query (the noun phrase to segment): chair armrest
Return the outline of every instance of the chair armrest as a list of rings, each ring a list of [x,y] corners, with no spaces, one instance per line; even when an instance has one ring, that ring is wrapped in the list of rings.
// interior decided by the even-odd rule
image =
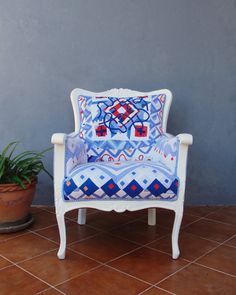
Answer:
[[[65,139],[67,135],[63,133],[55,133],[52,135],[51,142],[53,144],[63,144],[65,143]]]
[[[181,134],[178,134],[177,136],[178,140],[179,138],[180,144],[191,145],[193,144],[193,136],[190,134],[185,133]]]

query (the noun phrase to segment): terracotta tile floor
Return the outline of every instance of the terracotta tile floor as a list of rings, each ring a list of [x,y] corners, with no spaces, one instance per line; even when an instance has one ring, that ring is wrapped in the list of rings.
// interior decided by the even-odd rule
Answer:
[[[29,294],[55,295],[59,294],[94,295],[99,294],[104,295],[141,294],[145,295],[172,294],[200,295],[215,294],[236,294],[236,206],[229,207],[186,207],[180,235],[180,241],[181,257],[177,260],[171,260],[171,232],[174,216],[170,211],[157,209],[157,226],[147,226],[147,211],[129,212],[120,214],[112,212],[111,213],[88,210],[87,225],[81,226],[76,223],[77,211],[70,212],[66,215],[67,233],[67,254],[65,260],[59,260],[56,255],[59,240],[54,208],[48,207],[33,207],[32,212],[35,218],[35,224],[26,230],[12,234],[0,234],[0,295]]]

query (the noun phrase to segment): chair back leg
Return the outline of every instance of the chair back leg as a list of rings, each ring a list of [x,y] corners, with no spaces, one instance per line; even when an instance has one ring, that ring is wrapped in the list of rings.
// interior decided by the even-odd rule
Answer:
[[[148,211],[148,225],[152,226],[156,225],[156,208],[149,208]]]
[[[84,225],[86,222],[86,208],[82,208],[78,210],[78,216],[77,223],[81,225]]]

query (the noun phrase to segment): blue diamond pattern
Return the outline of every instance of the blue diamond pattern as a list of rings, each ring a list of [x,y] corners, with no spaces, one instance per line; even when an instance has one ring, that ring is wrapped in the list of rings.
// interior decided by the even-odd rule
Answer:
[[[120,189],[116,183],[111,179],[107,182],[101,187],[106,194],[110,197],[120,190]]]
[[[176,195],[177,194],[178,188],[178,181],[176,178],[172,183],[169,189],[173,191]]]
[[[73,180],[74,179],[67,179],[66,181],[65,179],[64,186],[64,195],[67,196],[71,194],[77,187]]]
[[[167,189],[156,179],[147,187],[147,191],[148,189],[154,196],[158,196],[163,193],[167,191]]]
[[[138,181],[132,180],[124,189],[124,190],[127,194],[133,198],[138,195],[142,190],[143,192],[143,188],[136,182]]]
[[[79,187],[87,196],[88,196],[92,195],[98,188],[96,184],[89,178]]]

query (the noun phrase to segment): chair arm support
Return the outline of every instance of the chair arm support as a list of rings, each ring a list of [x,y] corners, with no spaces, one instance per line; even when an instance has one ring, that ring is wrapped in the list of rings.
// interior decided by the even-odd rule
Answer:
[[[159,139],[157,147],[160,152],[159,160],[169,167],[173,173],[175,170],[180,181],[179,186],[179,197],[183,202],[184,200],[186,177],[187,162],[188,150],[189,146],[193,144],[193,136],[190,134],[179,134],[176,136],[166,133],[164,133]],[[168,159],[170,159],[169,155],[171,155],[172,162]]]
[[[178,163],[177,166],[177,174],[179,178],[180,181],[179,186],[179,190],[178,195],[179,193],[179,199],[182,201],[180,202],[184,202],[185,191],[186,181],[187,164],[188,154],[188,150],[189,146],[193,144],[193,136],[190,134],[178,134],[177,137],[179,141]]]

